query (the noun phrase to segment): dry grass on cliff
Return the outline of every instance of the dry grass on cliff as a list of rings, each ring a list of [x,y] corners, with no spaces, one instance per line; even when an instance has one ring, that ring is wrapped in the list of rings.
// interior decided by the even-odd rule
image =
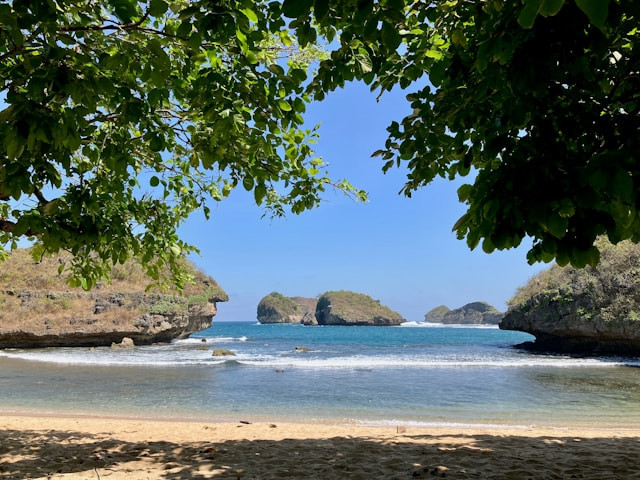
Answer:
[[[0,293],[0,324],[5,331],[18,330],[24,325],[25,321],[31,322],[36,318],[41,324],[41,333],[46,333],[49,329],[58,333],[69,331],[76,331],[80,328],[84,331],[91,331],[95,328],[104,328],[105,324],[126,324],[130,323],[143,312],[139,307],[121,308],[104,311],[98,315],[94,313],[96,301],[91,296],[83,295],[77,297],[69,296],[50,296],[44,295],[31,297],[25,302],[16,295],[9,295],[5,293]]]
[[[80,291],[66,284],[69,277],[68,272],[58,273],[60,265],[71,260],[71,255],[44,256],[36,261],[32,256],[29,249],[19,249],[11,252],[8,260],[0,264],[0,291],[42,290],[51,291]],[[143,292],[153,281],[148,277],[139,263],[130,260],[123,265],[118,264],[113,266],[110,282],[101,282],[95,289],[101,292]],[[229,298],[216,281],[199,270],[192,264],[187,261],[186,266],[194,278],[193,284],[187,284],[182,292],[172,291],[161,293],[178,294],[189,296],[207,293],[221,301],[225,301]]]

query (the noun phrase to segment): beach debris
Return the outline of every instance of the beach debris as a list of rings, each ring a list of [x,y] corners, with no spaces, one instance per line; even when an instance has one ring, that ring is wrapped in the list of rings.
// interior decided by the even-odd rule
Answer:
[[[277,425],[275,424],[269,424],[269,426],[268,424],[269,428],[277,428]]]
[[[207,341],[207,339],[206,338],[202,338],[201,341],[202,343],[206,343]]]
[[[306,347],[300,346],[296,346],[294,350],[296,352],[305,353],[310,351],[310,349]]]
[[[234,356],[237,355],[233,352],[229,350],[225,349],[216,349],[212,351],[212,356]]]
[[[402,426],[398,425],[396,428],[397,433],[400,434],[405,433],[407,429],[406,430],[406,426]]]
[[[111,345],[111,348],[116,349],[121,348],[119,349],[129,348],[133,348],[134,346],[134,342],[131,338],[127,337],[124,337],[121,341],[120,343],[113,342]]]
[[[275,369],[275,372],[278,373],[282,373],[286,370],[282,369]]]
[[[240,420],[239,423],[248,425],[252,424],[252,422],[243,420]]]

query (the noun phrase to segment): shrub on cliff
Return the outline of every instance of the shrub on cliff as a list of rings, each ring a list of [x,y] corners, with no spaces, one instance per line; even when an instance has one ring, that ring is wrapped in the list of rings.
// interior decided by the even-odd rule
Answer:
[[[562,267],[555,265],[531,278],[525,285],[519,288],[516,294],[509,302],[509,311],[540,309],[553,302],[570,304],[580,300],[580,314],[585,321],[597,316],[606,321],[615,319],[638,320],[640,310],[640,245],[627,241],[614,245],[601,238],[595,243],[601,252],[601,260],[598,266],[579,269],[570,266]]]
[[[272,292],[260,301],[257,308],[257,314],[258,318],[269,317],[275,315],[284,317],[292,315],[296,313],[298,309],[298,305],[290,298],[283,295],[278,292]]]
[[[401,315],[387,307],[380,304],[380,301],[363,294],[349,291],[332,291],[322,294],[319,299],[316,310],[316,318],[319,324],[387,325],[398,325],[404,321]]]

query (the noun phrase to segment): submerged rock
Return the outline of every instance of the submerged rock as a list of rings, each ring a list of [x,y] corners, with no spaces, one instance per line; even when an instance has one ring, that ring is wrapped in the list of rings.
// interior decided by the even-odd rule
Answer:
[[[129,349],[134,347],[135,346],[134,342],[131,338],[127,337],[124,337],[121,342],[118,343],[114,342],[111,344],[111,348],[116,349]]]
[[[235,356],[237,355],[233,352],[229,350],[225,349],[216,349],[212,351],[212,356],[216,357],[223,356]]]

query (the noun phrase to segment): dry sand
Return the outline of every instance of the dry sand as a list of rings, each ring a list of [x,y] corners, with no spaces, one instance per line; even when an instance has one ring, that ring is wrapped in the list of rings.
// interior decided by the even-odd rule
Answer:
[[[145,479],[172,479],[410,479],[421,478],[476,479],[640,479],[640,429],[530,428],[453,428],[369,427],[317,424],[184,422],[99,418],[74,418],[0,415],[0,479]]]

